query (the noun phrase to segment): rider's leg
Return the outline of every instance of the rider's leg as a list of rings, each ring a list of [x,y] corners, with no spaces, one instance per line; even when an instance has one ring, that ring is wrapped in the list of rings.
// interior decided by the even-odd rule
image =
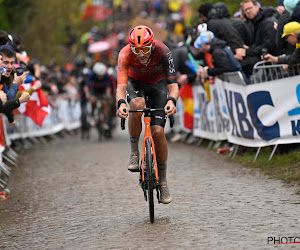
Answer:
[[[130,138],[131,151],[130,160],[128,167],[128,170],[133,171],[139,171],[139,150],[138,148],[139,144],[139,140],[140,134],[142,130],[142,125],[141,121],[142,113],[140,112],[138,113],[130,113],[129,115],[128,126]],[[132,99],[129,104],[130,104],[130,109],[143,109],[145,105],[145,101],[143,97],[138,97],[133,99]]]
[[[167,166],[168,148],[166,139],[164,133],[164,128],[158,125],[154,125],[152,126],[151,127],[152,135],[155,145],[156,156],[158,168],[159,179],[159,183],[161,186],[160,201],[165,204],[170,203],[172,199],[171,199],[169,191],[167,184],[167,180],[166,176],[167,172]]]
[[[110,123],[109,118],[110,120],[109,113],[109,105],[108,107],[109,103],[108,100],[105,98],[104,97],[101,101],[101,107],[103,115],[104,121],[104,122],[103,126],[105,130],[109,130]]]
[[[91,113],[94,118],[95,113],[94,115],[95,112],[97,100],[97,97],[93,96],[91,97],[90,98],[91,107],[92,109],[92,113]]]

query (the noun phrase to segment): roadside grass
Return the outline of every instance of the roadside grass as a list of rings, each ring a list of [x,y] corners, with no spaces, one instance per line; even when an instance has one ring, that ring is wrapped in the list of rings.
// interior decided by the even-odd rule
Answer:
[[[235,162],[237,162],[247,167],[255,168],[260,170],[263,174],[271,178],[280,180],[287,184],[296,185],[298,190],[297,193],[300,194],[300,150],[296,151],[291,151],[283,154],[275,153],[271,160],[269,160],[272,150],[270,146],[262,148],[258,157],[254,163],[254,161],[256,150],[244,150],[244,152],[238,153],[234,158],[230,158]]]
[[[230,157],[228,152],[224,153],[224,156],[230,160],[238,163],[246,167],[257,169],[263,174],[268,177],[274,179],[280,180],[284,183],[296,187],[296,193],[300,195],[300,148],[296,149],[290,151],[285,153],[280,151],[278,148],[271,160],[269,160],[272,150],[272,146],[262,147],[262,148],[255,162],[254,159],[258,148],[251,148],[241,147],[235,157]],[[208,147],[210,141],[205,139],[201,146]],[[216,150],[214,149],[211,148],[211,150]]]

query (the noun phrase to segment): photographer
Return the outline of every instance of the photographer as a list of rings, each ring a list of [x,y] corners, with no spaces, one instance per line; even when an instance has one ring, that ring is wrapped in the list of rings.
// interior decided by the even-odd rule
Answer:
[[[0,90],[2,90],[6,93],[8,101],[9,100],[11,100],[15,98],[18,91],[19,85],[21,85],[25,80],[27,74],[26,72],[22,73],[19,77],[15,71],[13,64],[14,65],[15,60],[14,51],[12,47],[8,45],[3,45],[1,46],[0,47],[0,55],[2,56],[1,67],[3,69],[4,69],[1,77],[0,86]],[[14,116],[12,110],[12,109],[4,113],[8,117],[9,125],[11,126],[15,125]],[[3,66],[5,67],[2,67],[2,61],[3,62]]]

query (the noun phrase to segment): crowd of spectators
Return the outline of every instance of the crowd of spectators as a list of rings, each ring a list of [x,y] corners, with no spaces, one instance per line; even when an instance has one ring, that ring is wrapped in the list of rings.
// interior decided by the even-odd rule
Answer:
[[[180,10],[170,6],[167,12],[163,1],[145,2],[141,13],[142,21],[147,19],[162,30],[169,30],[167,38],[163,41],[172,50],[179,84],[192,84],[196,82],[204,84],[212,77],[218,77],[224,73],[240,71],[246,84],[251,84],[251,77],[254,65],[260,61],[285,64],[284,69],[286,70],[293,65],[299,63],[300,4],[296,1],[286,0],[282,3],[278,3],[277,11],[273,6],[265,6],[254,0],[244,0],[235,14],[231,15],[226,5],[222,2],[216,3],[204,2],[199,5],[198,9],[199,21],[195,27],[184,27]],[[78,55],[76,59],[62,68],[53,60],[46,66],[41,64],[39,58],[31,58],[23,48],[21,39],[18,35],[0,31],[0,53],[3,65],[6,71],[2,73],[1,81],[2,89],[0,93],[2,104],[2,110],[8,118],[10,125],[15,123],[12,110],[28,100],[33,91],[41,87],[49,101],[50,105],[55,109],[55,100],[59,95],[72,100],[80,100],[82,108],[85,111],[90,100],[94,109],[95,103],[93,97],[97,91],[103,95],[104,91],[112,110],[115,106],[113,99],[116,80],[116,60],[118,52],[127,42],[127,35],[131,27],[129,22],[110,22],[105,29],[100,29],[96,26],[82,36],[81,40],[85,53]],[[98,41],[109,41],[110,48],[91,53],[88,50],[89,46]],[[94,69],[97,63],[105,66],[105,73],[97,74]],[[23,84],[31,84],[30,88],[20,91],[18,87]]]
[[[300,15],[297,15],[300,5],[293,6],[293,9],[283,6],[278,6],[277,11],[277,17],[275,9],[271,6],[263,6],[258,2],[254,0],[244,0],[241,4],[240,11],[231,17],[225,4],[221,2],[214,4],[207,2],[202,3],[198,9],[200,20],[206,24],[207,30],[201,31],[196,37],[191,50],[197,48],[197,56],[201,53],[202,58],[208,51],[212,56],[210,65],[207,61],[207,57],[205,57],[204,64],[205,67],[200,67],[198,74],[203,77],[219,75],[226,72],[242,71],[246,84],[251,84],[251,77],[255,64],[262,60],[269,62],[273,62],[287,64],[283,67],[286,70],[293,65],[299,63],[299,58],[295,55],[291,56],[292,53],[297,54],[298,49],[297,40],[297,35],[300,31]],[[230,47],[232,54],[224,49],[228,46]],[[283,4],[289,6],[289,0],[285,0]],[[234,55],[235,60],[231,57]]]

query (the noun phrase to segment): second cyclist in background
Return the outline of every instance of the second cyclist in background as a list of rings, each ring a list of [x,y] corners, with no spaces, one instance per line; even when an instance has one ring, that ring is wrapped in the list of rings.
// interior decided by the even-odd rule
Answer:
[[[112,83],[111,79],[108,74],[106,65],[100,62],[96,62],[93,66],[91,74],[86,84],[88,88],[87,95],[90,101],[92,109],[92,115],[95,119],[96,122],[102,122],[101,126],[104,131],[111,131],[111,109],[113,101],[112,92]],[[101,106],[101,110],[103,118],[103,121],[99,121],[96,116],[96,108],[99,113],[99,107],[97,107],[97,104]],[[109,138],[112,135],[106,134]]]

